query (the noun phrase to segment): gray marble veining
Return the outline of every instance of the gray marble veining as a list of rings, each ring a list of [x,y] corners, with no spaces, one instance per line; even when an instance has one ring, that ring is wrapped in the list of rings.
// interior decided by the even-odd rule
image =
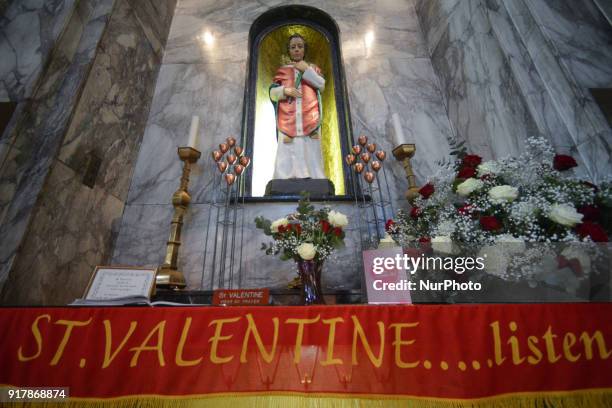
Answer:
[[[77,172],[83,172],[90,154],[100,158],[102,163],[97,180],[98,185],[102,185],[109,193],[122,200],[127,197],[133,166],[147,118],[155,80],[159,66],[159,60],[144,34],[138,21],[133,16],[133,11],[128,3],[122,2],[116,7],[101,44],[100,50],[96,56],[90,76],[84,88],[69,128],[64,138],[58,157]]]
[[[210,152],[229,135],[239,136],[242,113],[242,101],[246,62],[241,63],[209,64],[163,64],[159,74],[148,121],[131,185],[128,200],[130,204],[140,203],[157,204],[170,203],[173,192],[177,189],[182,167],[177,155],[177,147],[187,145],[190,122],[193,115],[201,117],[199,150],[204,154],[194,168],[191,176],[190,189],[194,202],[199,202],[210,177]]]
[[[15,125],[8,140],[14,141],[12,149],[19,149],[12,153],[16,158],[13,165],[2,167],[2,175],[0,179],[3,191],[11,190],[12,196],[8,198],[0,230],[0,275],[6,279],[31,218],[35,204],[61,141],[83,81],[86,77],[98,43],[113,5],[112,0],[82,1],[77,8],[89,16],[85,25],[81,25],[82,14],[73,13],[70,24],[83,27],[76,47],[68,46],[64,43],[73,44],[73,40],[62,36],[57,47],[61,49],[74,49],[68,60],[65,53],[57,53],[58,59],[51,62],[45,79],[48,83],[39,88]],[[14,185],[7,188],[5,183]]]
[[[39,206],[33,217],[27,238],[24,242],[21,251],[28,256],[19,256],[12,265],[10,286],[6,285],[1,297],[4,304],[31,304],[62,305],[82,296],[94,267],[110,257],[110,253],[103,253],[109,250],[113,232],[111,225],[119,226],[118,222],[123,210],[123,203],[100,188],[91,189],[83,185],[73,171],[58,161],[55,161],[46,184],[46,189],[40,199],[45,201],[45,206]]]
[[[607,88],[612,87],[612,27],[593,1],[584,1],[578,2],[571,0],[541,1],[528,0],[526,3],[531,11],[539,26],[548,38],[557,57],[569,71],[581,87],[588,88]]]
[[[66,25],[74,8],[75,0],[46,0],[42,1],[12,1],[0,19],[0,54],[2,58],[0,65],[0,101],[19,101],[30,96],[40,74],[57,39]]]
[[[447,29],[441,38],[432,56],[432,62],[440,78],[441,86],[445,95],[449,116],[455,127],[460,138],[467,141],[468,150],[482,155],[486,158],[497,158],[520,153],[526,137],[537,132],[535,124],[524,103],[522,95],[513,75],[511,68],[498,42],[492,32],[483,3],[479,0],[470,0],[459,3],[450,17]]]

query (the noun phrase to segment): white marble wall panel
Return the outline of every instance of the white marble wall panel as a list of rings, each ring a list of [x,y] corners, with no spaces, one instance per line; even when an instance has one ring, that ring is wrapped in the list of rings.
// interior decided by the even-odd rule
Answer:
[[[607,88],[612,87],[612,27],[595,3],[591,1],[559,0],[554,1],[528,0],[527,3],[540,28],[550,41],[553,50],[559,59],[575,79],[579,85],[585,88]]]
[[[242,101],[246,62],[241,63],[207,64],[163,64],[159,74],[147,126],[141,146],[128,198],[129,204],[159,204],[170,203],[172,194],[177,189],[182,169],[182,165],[178,159],[176,148],[187,145],[189,128],[192,115],[200,116],[200,141],[198,148],[204,155],[194,167],[191,177],[190,190],[195,202],[199,202],[210,177],[210,152],[229,135],[239,136],[242,113]]]
[[[460,0],[441,0],[437,1],[425,0],[416,0],[416,7],[417,13],[420,19],[421,27],[424,34],[430,55],[433,53],[440,39],[446,30],[448,18],[453,12]]]
[[[394,145],[391,114],[400,114],[406,139],[401,142],[417,143],[417,154],[413,163],[420,182],[424,182],[435,170],[436,161],[447,156],[449,139],[452,133],[437,80],[427,53],[427,48],[412,1],[289,1],[243,2],[235,0],[209,1],[183,0],[177,5],[148,122],[131,186],[113,261],[119,263],[145,262],[154,264],[162,261],[171,213],[171,196],[178,186],[182,166],[176,156],[176,147],[186,144],[191,115],[200,115],[202,138],[198,147],[204,156],[195,166],[191,175],[190,191],[193,199],[185,225],[181,260],[190,288],[199,288],[202,280],[203,232],[208,224],[207,194],[214,171],[210,167],[210,151],[228,135],[240,135],[249,30],[254,19],[276,5],[299,4],[316,7],[328,13],[339,25],[354,135],[367,134],[390,154],[386,165],[396,209],[407,204],[403,196],[407,188],[403,167],[390,155]],[[247,259],[244,286],[283,287],[295,275],[286,273],[294,266],[265,255],[258,249],[266,236],[254,228],[254,217],[264,215],[274,219],[293,210],[295,203],[246,204],[247,237],[243,256]],[[338,266],[326,285],[331,288],[358,288],[360,261],[358,238],[352,235],[346,249],[328,264]],[[215,37],[214,44],[208,47],[198,38],[207,30]],[[374,35],[372,46],[366,49],[364,38],[370,30]],[[210,272],[208,268],[204,273],[204,288],[210,288]],[[334,203],[335,207],[354,212],[352,205]],[[144,248],[150,243],[154,250]]]
[[[441,80],[441,88],[445,94],[449,116],[455,127],[460,138],[467,140],[468,149],[482,155],[486,158],[494,158],[520,154],[525,138],[538,131],[527,109],[519,87],[514,79],[512,70],[498,42],[493,33],[486,14],[484,3],[479,0],[468,0],[458,4],[449,20],[447,30],[440,40],[432,56],[432,62]]]
[[[19,101],[30,96],[38,78],[51,51],[57,39],[66,25],[74,9],[75,0],[52,0],[30,1],[13,1],[0,19],[0,54],[2,58],[0,64],[0,101]]]
[[[595,181],[599,181],[608,177],[612,171],[611,152],[612,131],[596,103],[590,95],[587,89],[580,85],[556,54],[554,49],[536,20],[530,7],[531,3],[520,0],[504,4],[516,27],[539,75],[545,84],[556,109],[573,142],[572,149],[579,147],[578,152],[589,178]],[[598,152],[596,156],[588,156],[587,152]]]

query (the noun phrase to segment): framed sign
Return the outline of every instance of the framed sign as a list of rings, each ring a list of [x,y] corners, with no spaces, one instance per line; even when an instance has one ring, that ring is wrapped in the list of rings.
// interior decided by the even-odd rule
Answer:
[[[154,294],[157,270],[157,268],[152,268],[112,266],[97,266],[94,271],[83,296],[84,300],[104,300],[124,298],[145,298],[149,299]]]

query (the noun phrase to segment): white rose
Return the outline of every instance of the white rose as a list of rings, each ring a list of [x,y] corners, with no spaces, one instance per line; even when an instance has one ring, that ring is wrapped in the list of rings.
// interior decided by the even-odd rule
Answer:
[[[482,258],[485,272],[502,278],[506,277],[508,268],[510,263],[510,259],[507,253],[499,245],[483,246],[476,257]]]
[[[514,187],[507,185],[500,186],[496,186],[490,189],[488,194],[491,201],[496,204],[500,204],[506,202],[511,202],[515,200],[518,196],[518,189]]]
[[[315,257],[316,253],[316,247],[311,243],[306,242],[301,244],[297,247],[297,251],[300,257],[304,260],[311,260]]]
[[[584,274],[588,274],[591,269],[591,260],[589,256],[586,252],[575,245],[570,245],[564,249],[561,253],[567,260],[577,259],[581,265]]]
[[[565,204],[552,205],[548,213],[548,218],[557,223],[568,227],[572,227],[582,221],[583,214],[577,212],[573,206]]]
[[[339,212],[333,211],[333,210],[328,213],[328,219],[329,223],[335,227],[344,227],[348,224],[348,220],[347,216]]]
[[[431,243],[433,250],[439,253],[448,254],[454,254],[457,252],[456,248],[454,244],[449,236],[436,236],[431,239]]]
[[[271,227],[270,227],[272,232],[278,233],[279,227],[282,226],[284,227],[288,225],[289,223],[290,222],[286,219],[288,218],[280,218],[282,219],[278,219],[271,223]]]
[[[502,234],[497,236],[495,240],[497,244],[502,244],[501,246],[506,253],[511,254],[523,253],[525,251],[526,247],[524,240],[520,239],[521,238],[516,238],[509,234]]]
[[[484,183],[480,180],[472,178],[469,178],[457,186],[457,193],[462,196],[467,196],[473,192],[478,190],[483,187]]]
[[[487,161],[477,166],[477,172],[479,176],[482,176],[488,174],[498,174],[500,170],[499,166],[496,162],[492,161]]]

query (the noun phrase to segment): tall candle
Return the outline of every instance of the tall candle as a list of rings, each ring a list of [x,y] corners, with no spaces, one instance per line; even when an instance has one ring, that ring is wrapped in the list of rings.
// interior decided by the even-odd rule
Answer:
[[[199,117],[197,116],[192,116],[191,126],[190,129],[188,147],[193,147],[191,148],[197,149],[197,145],[199,128]]]
[[[398,113],[394,113],[392,116],[392,120],[394,129],[395,136],[394,138],[395,146],[398,146],[404,143],[405,143],[405,137],[401,126],[400,119]]]

